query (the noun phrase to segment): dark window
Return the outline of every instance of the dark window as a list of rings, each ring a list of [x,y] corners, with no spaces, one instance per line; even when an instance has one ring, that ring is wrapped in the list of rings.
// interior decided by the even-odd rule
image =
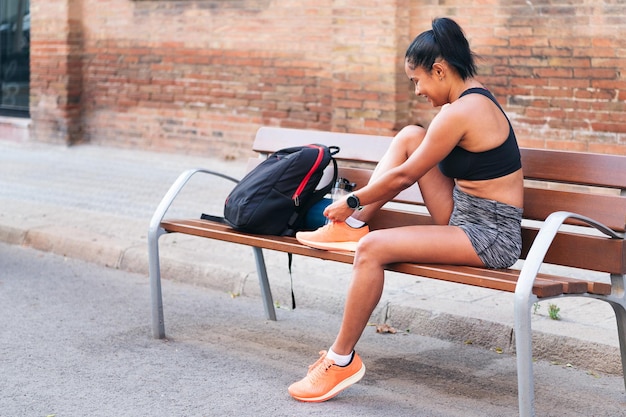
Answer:
[[[30,73],[29,64],[30,36],[30,23],[29,0],[0,0],[0,114],[27,117],[29,108],[29,85]]]

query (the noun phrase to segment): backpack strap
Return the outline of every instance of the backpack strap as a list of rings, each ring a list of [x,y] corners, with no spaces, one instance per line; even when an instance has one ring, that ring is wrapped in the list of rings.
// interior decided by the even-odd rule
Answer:
[[[282,234],[285,236],[294,236],[299,223],[303,221],[303,216],[300,214],[305,214],[311,207],[323,199],[325,195],[329,193],[333,187],[338,177],[338,165],[336,160],[333,157],[331,160],[334,167],[333,178],[327,185],[320,189],[313,192],[306,204],[301,206],[299,210],[293,214],[289,220],[287,230]],[[332,147],[338,150],[334,153],[338,152],[339,147]]]
[[[220,223],[227,224],[225,218],[222,216],[216,216],[208,214],[202,213],[200,218],[203,220],[207,220]]]
[[[291,290],[292,306],[292,310],[295,310],[296,306],[295,296],[293,288],[292,264],[293,258],[293,254],[291,253],[287,253],[288,257],[288,267],[290,279]]]

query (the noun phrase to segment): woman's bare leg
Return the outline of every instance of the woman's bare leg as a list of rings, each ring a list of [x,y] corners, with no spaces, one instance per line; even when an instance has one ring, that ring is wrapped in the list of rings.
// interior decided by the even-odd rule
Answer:
[[[371,183],[377,180],[384,173],[404,163],[421,143],[426,133],[425,129],[415,125],[411,125],[404,128],[397,133],[386,152],[376,166],[369,181]],[[365,206],[362,210],[355,212],[352,216],[362,221],[366,222],[386,203],[382,201]]]
[[[384,276],[384,266],[390,263],[403,261],[407,262],[438,263],[483,266],[465,233],[460,228],[453,226],[437,226],[414,226],[374,231],[365,236],[359,243],[355,258],[352,278],[346,299],[341,327],[336,339],[332,346],[333,351],[343,356],[352,352],[383,292]]]
[[[446,177],[435,167],[418,181],[423,198],[433,218],[437,224],[447,224],[452,211],[452,191],[454,184],[453,180]],[[420,145],[426,133],[425,129],[415,125],[411,125],[404,128],[396,134],[390,146],[375,168],[369,182],[374,182],[384,173],[404,163],[409,157]],[[362,210],[355,212],[352,216],[357,219],[366,222],[373,217],[378,210],[384,205],[386,201],[382,201],[365,206]]]

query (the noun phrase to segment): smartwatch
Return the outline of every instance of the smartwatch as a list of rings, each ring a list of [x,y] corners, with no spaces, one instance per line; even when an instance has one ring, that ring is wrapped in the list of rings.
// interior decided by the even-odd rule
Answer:
[[[361,206],[359,198],[353,193],[347,197],[347,204],[350,208],[354,209],[358,209]]]

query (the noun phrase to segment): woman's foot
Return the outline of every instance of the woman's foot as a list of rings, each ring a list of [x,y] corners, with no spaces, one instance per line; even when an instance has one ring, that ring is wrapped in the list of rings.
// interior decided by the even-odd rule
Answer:
[[[310,366],[307,375],[301,380],[291,385],[288,389],[291,396],[298,400],[306,402],[322,402],[334,397],[346,388],[361,380],[365,372],[365,367],[358,355],[354,351],[352,359],[348,365],[342,367],[335,364],[333,360],[327,358],[326,351],[321,351],[319,360]]]
[[[319,249],[328,250],[355,251],[358,241],[370,231],[368,225],[358,228],[353,228],[343,222],[331,222],[326,225],[314,231],[308,232],[297,232],[296,239],[301,243],[308,246]]]

